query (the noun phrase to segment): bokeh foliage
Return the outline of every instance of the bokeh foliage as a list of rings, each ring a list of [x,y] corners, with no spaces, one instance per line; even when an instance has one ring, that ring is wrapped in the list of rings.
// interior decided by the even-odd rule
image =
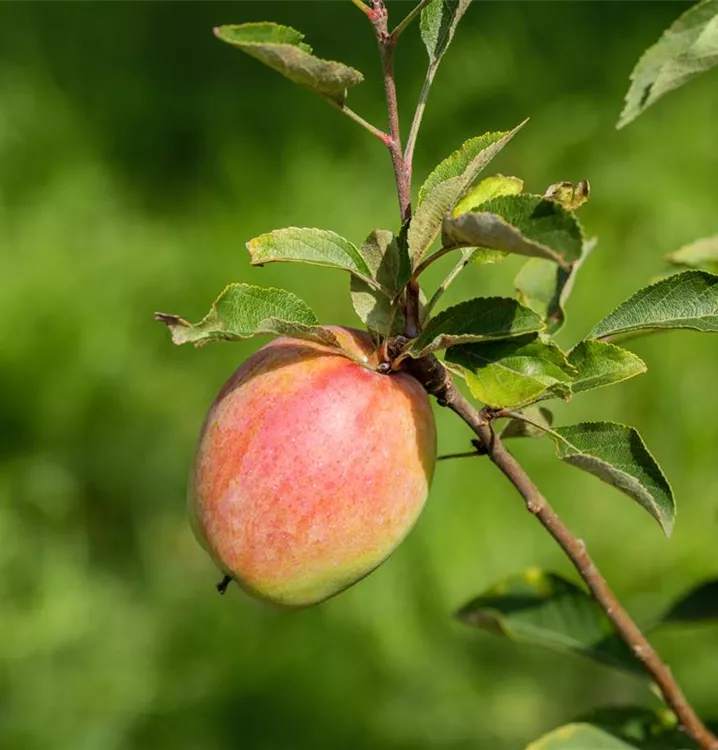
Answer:
[[[350,106],[381,124],[383,108],[374,41],[362,15],[348,2],[238,3],[1,4],[0,10],[0,311],[4,326],[0,354],[0,747],[37,749],[186,748],[513,748],[594,705],[651,701],[639,682],[581,662],[518,647],[451,622],[450,612],[497,580],[533,565],[573,574],[502,478],[480,459],[440,463],[428,508],[407,543],[369,579],[319,608],[288,614],[266,609],[232,590],[223,600],[211,588],[218,575],[192,538],[184,514],[185,477],[201,420],[219,385],[257,342],[216,345],[199,351],[171,347],[154,309],[178,310],[198,320],[227,280],[287,287],[309,301],[323,322],[354,323],[346,278],[329,270],[276,265],[251,270],[243,242],[266,231],[288,225],[328,227],[358,243],[376,226],[396,229],[398,215],[388,158],[377,142],[338,113],[212,38],[213,25],[268,18],[300,28],[321,57],[343,59],[369,79],[350,93]],[[521,176],[532,193],[560,180],[590,179],[594,191],[581,220],[600,240],[577,282],[562,339],[568,346],[648,279],[665,271],[663,254],[716,230],[714,149],[718,91],[710,74],[671,95],[623,132],[613,127],[637,55],[679,14],[682,3],[476,3],[467,14],[435,83],[417,152],[416,183],[466,138],[533,118],[491,167]],[[714,387],[718,350],[714,337],[669,332],[634,344],[650,372],[609,390],[576,397],[569,421],[609,419],[637,425],[671,478],[680,510],[670,543],[619,493],[553,460],[551,446],[518,440],[514,448],[572,528],[584,538],[619,594],[637,615],[652,612],[697,580],[716,575],[718,405]],[[700,712],[715,711],[717,633],[688,627],[654,636]],[[474,294],[505,294],[520,263],[469,267],[442,300],[442,306]],[[411,107],[421,84],[425,53],[415,28],[401,40],[397,59],[400,96]],[[466,450],[469,435],[453,415],[437,412],[442,451]],[[430,270],[438,283],[453,261]],[[556,424],[563,424],[567,407],[557,405]],[[396,18],[408,4],[389,3]]]

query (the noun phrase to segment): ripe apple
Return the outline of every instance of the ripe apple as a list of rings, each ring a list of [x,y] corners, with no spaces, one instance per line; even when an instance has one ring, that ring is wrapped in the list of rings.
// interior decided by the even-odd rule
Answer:
[[[427,497],[436,458],[436,428],[428,397],[419,383],[407,373],[378,374],[375,347],[367,333],[334,326],[332,330],[358,362],[320,344],[288,338],[275,339],[246,360],[223,387],[205,420],[193,469],[190,492],[191,514],[196,535],[222,570],[255,597],[288,606],[304,606],[325,600],[369,574],[396,548],[417,520]]]

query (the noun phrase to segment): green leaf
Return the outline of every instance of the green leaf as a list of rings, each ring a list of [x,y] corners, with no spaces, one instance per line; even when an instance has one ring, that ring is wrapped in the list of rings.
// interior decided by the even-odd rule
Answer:
[[[651,48],[645,52],[631,74],[631,83],[617,127],[621,128],[633,120],[662,96],[718,64],[718,0],[703,0],[684,12]]]
[[[320,327],[312,310],[300,299],[288,291],[274,288],[265,288],[239,283],[228,286],[213,304],[208,314],[198,323],[193,325],[177,316],[157,312],[154,317],[168,326],[174,344],[194,343],[197,347],[216,341],[233,341],[247,338],[260,334],[284,335],[318,342],[333,347],[340,347],[337,339],[330,330]]]
[[[718,579],[706,581],[692,589],[671,605],[670,609],[662,615],[658,624],[684,624],[689,623],[693,624],[703,622],[707,620],[718,620]]]
[[[470,187],[480,172],[525,124],[522,123],[511,131],[490,133],[468,140],[455,152],[441,162],[429,176],[419,191],[418,206],[409,226],[408,241],[412,262],[414,267],[419,263],[440,231],[443,219]]]
[[[464,606],[457,614],[458,619],[465,623],[517,642],[540,646],[560,652],[577,654],[636,675],[647,676],[642,666],[636,659],[628,646],[621,640],[612,624],[600,607],[586,591],[558,575],[531,568],[522,575],[512,576],[495,584],[488,590]]]
[[[559,459],[590,473],[634,499],[656,519],[666,534],[670,536],[675,516],[675,503],[671,488],[660,468],[635,429],[628,426],[607,422],[593,422],[555,428],[549,434],[556,444]]]
[[[380,288],[375,287],[355,276],[351,277],[350,291],[353,305],[356,312],[369,329],[381,335],[389,335],[403,329],[403,314],[394,303],[394,297],[401,288],[403,281],[405,259],[399,243],[391,231],[383,230],[374,230],[361,245],[360,254],[365,260],[373,277],[379,283]]]
[[[473,396],[487,405],[497,408],[518,408],[542,399],[555,397],[569,399],[571,395],[570,383],[574,372],[561,351],[554,343],[545,343],[538,337],[530,335],[513,339],[484,344],[468,344],[451,347],[446,353],[446,360],[466,381]]]
[[[645,364],[638,356],[631,352],[608,343],[591,340],[578,343],[568,354],[568,362],[575,367],[578,373],[572,384],[573,393],[590,390],[617,383],[643,373],[647,369]]]
[[[550,261],[539,258],[532,258],[527,261],[516,276],[514,284],[521,302],[537,312],[545,319],[548,333],[555,334],[565,323],[565,305],[572,291],[577,272],[596,245],[595,239],[584,242],[580,258],[572,263],[568,268],[563,268]]]
[[[420,21],[420,32],[428,53],[430,67],[436,67],[452,41],[458,23],[470,4],[470,0],[434,0],[422,10]]]
[[[280,73],[294,82],[334,101],[341,105],[346,100],[346,90],[362,82],[364,78],[360,72],[342,63],[324,60],[314,56],[310,47],[302,42],[303,34],[291,28],[268,22],[221,26],[214,29],[214,33],[219,39],[240,49]]]
[[[491,341],[513,337],[541,330],[543,323],[537,314],[510,298],[490,297],[492,298],[475,298],[446,309],[430,320],[424,331],[414,343],[411,350],[412,356],[420,357],[430,352],[462,343]]]
[[[334,232],[326,230],[290,227],[273,231],[259,236],[249,241],[246,246],[249,251],[253,265],[262,265],[266,263],[278,261],[295,261],[344,269],[376,287],[380,285],[374,280],[372,270],[359,250],[349,241]]]
[[[524,183],[520,178],[498,174],[486,178],[482,180],[468,190],[466,194],[455,206],[452,212],[454,216],[474,210],[482,204],[494,198],[506,195],[516,195],[522,193]]]
[[[446,217],[442,228],[444,245],[488,247],[512,253],[551,260],[568,269],[572,263],[581,257],[584,242],[580,226],[575,216],[556,202],[534,195],[522,194],[498,197],[480,205],[481,211],[465,213],[456,217]]]
[[[718,235],[703,238],[687,245],[674,252],[667,254],[666,259],[674,265],[707,270],[715,273],[718,272]]]
[[[642,289],[596,325],[589,334],[590,338],[612,337],[634,332],[667,329],[691,329],[704,332],[718,332],[718,276],[702,271],[691,270],[672,275]]]
[[[523,437],[532,438],[536,438],[543,437],[547,431],[551,429],[553,422],[553,415],[551,411],[543,407],[529,406],[521,412],[530,422],[514,418],[510,419],[502,431],[500,436],[502,439]]]
[[[598,710],[585,717],[550,732],[529,745],[525,750],[697,750],[697,746],[679,729],[677,719],[673,713],[665,708],[655,712],[644,707],[622,707]]]

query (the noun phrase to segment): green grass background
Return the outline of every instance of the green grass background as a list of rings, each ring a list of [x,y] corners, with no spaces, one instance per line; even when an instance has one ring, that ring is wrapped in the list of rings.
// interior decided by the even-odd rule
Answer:
[[[440,463],[427,509],[407,542],[375,574],[325,605],[293,613],[276,613],[233,589],[222,599],[212,590],[218,573],[192,537],[185,516],[185,483],[196,437],[208,403],[231,372],[261,341],[176,349],[151,313],[159,309],[197,320],[230,280],[284,286],[308,300],[324,322],[355,324],[344,274],[284,264],[250,270],[243,242],[260,233],[287,225],[328,227],[358,242],[374,227],[397,228],[397,208],[388,156],[377,141],[314,97],[211,37],[218,23],[271,19],[304,29],[318,53],[360,67],[368,81],[350,94],[351,106],[381,125],[384,107],[376,51],[367,22],[349,2],[4,3],[0,12],[0,742],[7,750],[178,750],[368,748],[512,749],[591,706],[657,702],[639,683],[598,666],[513,644],[463,627],[449,616],[457,607],[501,577],[538,565],[572,576],[570,567],[503,478],[482,461]],[[562,343],[568,345],[663,267],[662,254],[718,228],[716,168],[718,93],[715,75],[707,75],[661,102],[623,132],[614,129],[629,73],[640,53],[686,5],[672,2],[475,2],[436,80],[417,151],[416,182],[467,137],[532,120],[490,168],[522,177],[534,193],[559,180],[590,179],[594,193],[581,218],[600,243],[577,282]],[[558,422],[608,418],[637,425],[672,481],[680,507],[674,537],[668,542],[645,512],[618,492],[555,460],[548,443],[515,444],[516,452],[571,527],[584,539],[618,593],[638,616],[648,616],[694,582],[717,574],[718,450],[718,338],[678,332],[639,340],[633,348],[649,363],[648,375],[556,408]],[[661,633],[655,640],[700,711],[718,716],[718,631],[707,626]],[[426,56],[414,28],[398,47],[397,73],[405,127],[420,87]],[[517,263],[467,270],[445,298],[447,304],[476,294],[509,294]],[[441,452],[467,449],[469,431],[451,415],[437,411]],[[426,276],[435,284],[452,261]],[[394,19],[411,5],[392,2]]]

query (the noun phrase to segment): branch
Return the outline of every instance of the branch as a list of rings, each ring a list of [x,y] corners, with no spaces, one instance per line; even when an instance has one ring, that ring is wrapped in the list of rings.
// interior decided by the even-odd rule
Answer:
[[[670,667],[665,664],[616,597],[589,555],[583,540],[577,539],[561,520],[549,503],[493,430],[490,420],[496,415],[489,410],[478,411],[460,392],[440,361],[430,355],[417,360],[407,360],[405,367],[442,406],[450,408],[473,430],[489,458],[509,480],[524,499],[527,508],[548,531],[571,561],[593,596],[618,632],[659,688],[665,702],[676,714],[683,730],[703,750],[718,750],[718,739],[707,728],[692,708],[672,674]]]
[[[389,132],[388,136],[384,141],[391,156],[397,190],[402,225],[406,227],[411,217],[411,161],[405,160],[402,148],[394,68],[394,52],[397,35],[388,32],[388,15],[383,0],[372,0],[371,10],[368,14],[374,28],[380,52],[388,116]],[[406,323],[405,332],[408,337],[416,337],[420,331],[419,309],[420,288],[415,279],[407,285],[404,300],[404,308]]]
[[[402,224],[406,223],[411,217],[411,197],[410,193],[411,173],[407,171],[402,151],[400,128],[394,69],[394,55],[395,41],[388,29],[388,13],[382,0],[372,0],[372,7],[370,19],[374,28],[380,52],[387,108],[389,131],[389,138],[385,141],[391,156],[395,176]]]

